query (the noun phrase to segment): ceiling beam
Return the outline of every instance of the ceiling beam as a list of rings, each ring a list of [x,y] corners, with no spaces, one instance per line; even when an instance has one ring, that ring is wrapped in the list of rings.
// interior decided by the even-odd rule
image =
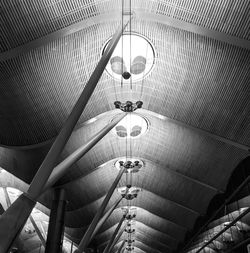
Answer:
[[[206,183],[201,181],[197,179],[192,178],[191,176],[185,175],[184,174],[180,172],[175,170],[168,167],[162,166],[162,165],[151,160],[144,159],[143,157],[139,157],[143,160],[153,164],[154,165],[160,169],[167,171],[171,174],[175,175],[191,182],[199,185],[215,192],[216,193],[224,193],[224,191]],[[60,187],[70,186],[71,184],[73,185],[76,181],[80,180],[85,177],[96,171],[96,170],[103,169],[104,166],[102,165],[108,165],[108,163],[118,159],[114,159],[100,165],[94,169],[90,172],[85,174],[70,181],[60,185]],[[145,111],[150,112],[150,114],[155,114],[154,116],[158,115],[157,114],[153,112],[142,109],[141,108],[142,112]],[[168,119],[171,120],[173,119]]]
[[[148,253],[146,252],[139,247],[137,246],[133,246],[134,248],[134,252],[132,253],[136,252],[145,253]],[[120,244],[121,246],[122,240],[121,240],[114,246],[114,250],[115,249],[113,253],[119,253],[115,250],[119,247]],[[121,253],[129,253],[126,251],[121,251]],[[127,245],[124,245],[124,250],[126,246]]]
[[[21,54],[25,54],[32,50],[46,45],[56,40],[79,31],[95,24],[114,21],[118,21],[122,18],[120,12],[108,12],[110,13],[101,14],[97,16],[86,19],[75,23],[44,36],[17,47],[9,50],[5,52],[0,53],[0,62],[16,57]],[[148,21],[156,22],[170,26],[175,28],[180,29],[211,38],[215,40],[235,46],[250,50],[250,41],[243,39],[221,32],[209,29],[203,27],[170,17],[164,15],[149,13],[144,11],[136,10],[136,18]]]
[[[224,191],[216,188],[216,187],[210,185],[206,183],[202,182],[199,180],[193,178],[189,176],[183,174],[179,172],[174,170],[167,167],[164,167],[160,165],[157,166],[160,167],[166,171],[170,172],[170,173],[181,177],[186,180],[190,181],[204,187],[213,191],[216,193],[224,193]],[[97,170],[102,168],[102,166],[98,166],[98,167],[94,169],[91,173],[85,174],[82,176],[72,180],[66,183],[60,185],[60,187],[70,186],[71,184],[73,185],[76,181],[80,180],[86,176]],[[152,160],[151,162],[153,163]]]
[[[149,235],[142,231],[138,230],[136,230],[135,234],[135,238],[139,239],[140,239],[140,236],[144,237],[148,243],[151,240],[153,240],[155,244],[159,245],[159,247],[163,247],[168,249],[169,250],[173,251],[175,249],[166,244],[164,244],[160,242],[155,240]],[[139,235],[139,238],[138,237]]]
[[[146,231],[150,233],[153,230],[160,234],[161,234],[166,238],[164,239],[172,242],[170,243],[176,244],[174,243],[179,242],[179,239],[176,237],[174,237],[168,233],[164,233],[164,232],[151,227],[150,225],[147,225],[142,222],[143,221],[139,221],[136,219],[133,220],[136,222],[132,227],[135,228],[135,231],[145,235],[145,231],[143,231],[141,227],[136,225],[138,223],[139,224],[143,224],[143,226],[147,227],[151,231]],[[112,234],[111,229],[113,232],[113,227],[114,227],[119,224],[117,223],[114,224],[114,225],[109,228],[105,228],[107,229],[101,232],[101,233],[96,236],[96,239],[97,237],[99,242],[102,237],[105,237],[110,234],[111,236]],[[158,235],[152,238],[158,243],[166,246],[170,244],[167,243],[167,245],[164,241],[164,243],[158,240],[157,237]]]
[[[150,220],[151,219],[154,220],[158,221],[160,220],[165,223],[165,222],[168,224],[165,224],[164,229],[170,224],[171,224],[178,229],[183,231],[183,235],[184,234],[189,230],[187,228],[168,219],[158,215],[154,214],[150,212],[146,209],[136,205],[133,206],[139,209],[136,211],[141,210],[148,212],[145,220],[143,220],[139,219],[135,221],[140,222],[147,226],[148,226],[151,228],[157,230],[151,226]],[[84,228],[88,228],[90,225],[90,223],[86,224],[78,224]],[[122,207],[126,207],[124,205],[120,205],[120,206],[116,208],[111,216],[115,213],[116,210],[120,210]],[[167,234],[169,238],[170,238],[174,240],[177,238],[172,237],[174,236],[170,234]],[[109,229],[116,224],[117,224],[115,220],[115,224],[112,224],[111,227],[106,228],[106,230],[105,231]],[[81,212],[85,213],[84,206],[81,210]],[[149,224],[146,224],[144,223],[145,221],[146,220],[150,221],[149,222]],[[87,220],[91,218],[87,215],[85,216]],[[163,233],[164,233],[163,231],[159,230],[156,231]],[[75,212],[74,211],[70,211],[71,214]],[[147,217],[151,217],[148,220]],[[143,216],[140,217],[145,217],[145,215]],[[79,213],[79,209],[77,209],[78,211]],[[110,224],[111,222],[109,218]],[[100,199],[102,199],[101,197]],[[72,226],[74,226],[73,224]],[[98,236],[98,233],[97,234]]]
[[[139,230],[136,226],[136,225],[132,228],[135,228],[135,234],[132,235],[133,238],[138,238],[136,239],[140,240],[140,237],[144,237],[145,240],[148,241],[152,240],[154,243],[160,247],[167,248],[165,249],[171,250],[175,250],[178,244],[176,242],[176,246],[173,247],[173,245],[170,246],[168,243],[163,243],[158,240],[156,236],[148,234],[148,235],[139,228]],[[107,241],[108,242],[106,239],[104,240],[97,239],[97,240],[100,244],[101,245],[107,245]],[[139,237],[139,238],[137,237],[138,235]],[[111,235],[110,236],[111,238]]]
[[[147,248],[150,248],[152,251],[152,253],[154,252],[159,253],[163,253],[163,252],[151,247],[152,246],[148,245],[143,241],[137,239],[133,244],[133,247],[137,247],[137,248],[141,249],[137,246],[139,245],[136,246],[136,242],[139,242],[140,243]],[[114,247],[119,245],[124,239],[125,238],[122,238],[118,240],[118,241],[114,246]],[[100,248],[108,243],[110,241],[105,241],[107,242],[104,242],[99,245],[98,244],[98,248]]]
[[[204,214],[199,212],[184,205],[179,203],[175,200],[167,198],[154,192],[153,192],[149,189],[143,188],[139,186],[135,185],[135,187],[138,187],[142,189],[143,190],[141,191],[146,190],[149,192],[153,193],[153,194],[162,198],[168,201],[173,203],[175,205],[181,207],[181,208],[186,210],[187,211],[199,216]],[[89,205],[94,202],[97,201],[96,199],[92,201],[93,202],[87,203],[88,204],[82,206],[77,209],[78,210],[85,207],[85,206]],[[168,220],[161,216],[155,215],[162,218],[166,220]],[[106,197],[106,193],[100,198],[98,199],[100,199],[104,197],[105,195]],[[73,210],[69,212],[74,212],[74,210]],[[65,187],[63,186],[57,186],[60,187]],[[174,222],[170,221],[168,222],[172,222],[172,223]]]
[[[176,237],[172,237],[171,235],[164,233],[163,232],[151,227],[152,226],[147,225],[140,221],[138,221],[136,220],[135,226],[137,230],[145,232],[145,230],[150,233],[153,232],[153,234],[157,234],[154,236],[158,237],[159,234],[163,236],[161,237],[164,237],[165,242],[166,241],[168,240],[173,242],[174,243],[178,243],[179,241]],[[97,234],[96,238],[99,240],[104,234],[104,236],[108,233],[110,232],[108,231],[113,229],[118,223],[113,224],[115,225],[111,225],[111,227],[107,228],[103,231],[98,234]],[[157,240],[159,243],[161,242]],[[138,223],[138,227],[137,225]]]

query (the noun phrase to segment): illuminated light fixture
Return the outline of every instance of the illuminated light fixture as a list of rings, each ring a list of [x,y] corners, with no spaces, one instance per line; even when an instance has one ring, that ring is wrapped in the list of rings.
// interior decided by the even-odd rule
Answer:
[[[125,112],[133,112],[138,109],[141,108],[142,108],[143,103],[142,101],[138,101],[135,103],[130,102],[132,101],[127,101],[124,103],[119,102],[121,101],[116,101],[114,102],[115,108],[116,108],[121,110]]]
[[[134,249],[134,247],[129,246],[125,248],[127,249],[125,250],[129,251],[133,251]]]
[[[122,187],[118,188],[118,192],[122,195],[122,197],[126,198],[127,200],[131,200],[137,197],[138,193],[142,190],[140,189],[142,188],[132,187],[128,189],[127,188],[125,185],[124,187]]]
[[[18,248],[14,247],[13,246],[9,252],[10,253],[18,253]]]
[[[136,214],[131,215],[133,214],[128,214],[126,217],[126,219],[130,221],[131,220],[136,217]]]
[[[134,114],[130,113],[122,119],[112,130],[112,132],[118,136],[120,138],[135,138],[139,137],[147,132],[148,128],[148,121],[143,117],[137,114]]]
[[[7,191],[11,198],[12,197],[15,199],[21,195],[23,193],[21,191],[15,188],[9,187],[7,187]]]
[[[0,173],[6,173],[8,171],[5,170],[0,167]]]
[[[130,227],[131,229],[131,227],[136,225],[136,221],[134,220],[130,220],[128,221],[127,222],[127,227]]]
[[[111,77],[115,79],[120,81],[123,79],[124,82],[130,82],[131,78],[133,82],[141,80],[147,76],[151,71],[154,65],[155,61],[155,51],[153,46],[151,42],[145,37],[139,34],[135,33],[124,33],[120,39],[107,65],[106,70]],[[111,39],[109,39],[105,44],[102,50],[102,55],[107,47]]]
[[[135,206],[123,206],[121,209],[123,213],[127,213],[127,217],[136,217],[137,209]],[[134,225],[134,221],[132,221],[131,225]]]
[[[90,124],[98,120],[97,119],[96,117],[93,118],[89,119],[86,123],[86,124]]]
[[[35,233],[35,229],[29,226],[26,226],[24,229],[25,233],[30,234],[31,234]]]
[[[126,68],[125,64],[123,60],[120,56],[116,56],[112,58],[111,58],[110,62],[111,66],[111,70],[118,75],[123,75],[121,74],[126,73]]]
[[[126,227],[125,232],[127,232],[129,234],[134,234],[135,233],[135,229],[128,228],[128,230]],[[130,227],[130,226],[129,225],[129,227]]]
[[[115,162],[115,167],[119,170],[122,168],[120,167],[125,167],[126,169],[125,173],[136,173],[140,171],[144,165],[143,161],[137,158],[121,158]]]
[[[231,221],[228,221],[223,223],[224,227],[228,226],[229,225],[230,225]],[[236,227],[236,224],[234,224],[230,226],[233,226],[231,227]]]

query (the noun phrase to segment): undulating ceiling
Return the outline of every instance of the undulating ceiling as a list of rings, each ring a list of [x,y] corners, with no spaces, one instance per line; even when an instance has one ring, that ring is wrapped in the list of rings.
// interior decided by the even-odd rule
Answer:
[[[197,1],[124,0],[28,1],[11,0],[0,2],[0,145],[0,166],[20,179],[3,180],[5,173],[0,173],[2,187],[13,187],[25,191],[54,140],[62,127],[100,58],[105,44],[112,36],[123,19],[122,10],[125,14],[131,9],[134,17],[126,29],[127,34],[133,33],[143,37],[152,45],[154,56],[152,69],[143,78],[133,81],[133,76],[128,80],[115,78],[105,71],[102,76],[60,158],[64,159],[122,112],[115,108],[114,102],[143,101],[142,109],[137,109],[133,114],[146,123],[145,133],[140,133],[140,122],[132,136],[122,128],[112,130],[99,142],[62,177],[55,186],[65,188],[68,202],[66,216],[66,232],[75,243],[79,242],[98,209],[117,173],[116,162],[122,159],[138,159],[143,165],[140,171],[132,174],[131,185],[140,189],[138,196],[132,200],[123,199],[93,240],[92,245],[100,250],[104,249],[123,213],[122,207],[132,206],[136,215],[134,224],[133,243],[134,252],[179,252],[181,243],[186,242],[188,232],[192,231],[198,218],[205,215],[210,202],[216,195],[225,191],[231,175],[238,164],[249,155],[250,137],[250,0],[226,1],[207,0]],[[50,208],[52,190],[48,190],[40,199],[41,203]],[[107,211],[121,195],[117,188],[108,205]],[[126,186],[130,176],[125,173],[119,183],[118,188]],[[127,237],[125,231],[113,250],[117,249]],[[26,252],[40,252],[33,248]],[[211,229],[221,225],[218,221]],[[243,202],[242,209],[248,201]]]

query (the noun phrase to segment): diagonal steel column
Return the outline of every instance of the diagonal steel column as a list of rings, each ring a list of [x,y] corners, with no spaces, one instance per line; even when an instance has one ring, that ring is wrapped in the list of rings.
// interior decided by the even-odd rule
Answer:
[[[3,187],[3,189],[4,193],[7,206],[8,209],[11,205],[11,201],[6,187]]]
[[[248,176],[237,188],[226,200],[212,215],[206,222],[195,234],[188,242],[182,250],[183,253],[184,251],[184,250],[188,249],[188,248],[194,240],[202,231],[205,227],[207,227],[210,222],[214,220],[219,213],[225,208],[225,204],[226,205],[232,201],[235,196],[237,196],[238,193],[248,184],[250,180],[250,176]]]
[[[45,248],[46,244],[46,241],[43,236],[35,221],[32,216],[31,214],[29,218],[39,238],[44,248]]]
[[[60,154],[68,140],[89,99],[93,92],[107,64],[128,22],[126,22],[123,26],[119,27],[101,58],[84,89],[64,125],[54,142],[44,160],[33,179],[29,188],[28,191],[29,196],[33,199],[37,199],[51,174]]]
[[[65,190],[61,188],[59,189],[55,189],[54,194],[54,198],[52,204],[50,215],[48,231],[46,244],[45,253],[61,253],[66,251],[64,250],[63,249],[63,244],[65,220],[66,202],[67,204]]]
[[[87,230],[84,235],[79,245],[77,250],[75,250],[75,253],[85,252],[84,251],[88,245],[91,237],[98,223],[98,222],[103,214],[104,211],[113,193],[125,170],[125,169],[126,168],[122,167],[119,172],[115,180],[109,190],[103,201],[101,206],[98,210],[95,216]]]
[[[4,212],[4,213],[0,218],[0,253],[5,253],[9,251],[13,243],[25,224],[36,203],[23,194]]]
[[[105,248],[103,252],[103,253],[107,253],[109,250],[115,238],[119,231],[121,226],[122,226],[122,224],[126,217],[126,213],[120,220],[111,238],[109,242]]]
[[[118,250],[117,253],[121,253],[124,246],[126,242],[126,240],[124,240]]]
[[[32,216],[31,214],[29,218],[39,238],[41,242],[45,249],[46,240],[45,242],[45,240],[39,229],[36,224]],[[6,188],[5,187],[3,188],[4,192],[7,205],[7,207],[10,207],[11,205],[11,201],[8,193]],[[20,241],[19,237],[17,237],[16,240]]]
[[[202,251],[202,250],[216,239],[227,230],[231,227],[238,221],[250,212],[250,208],[247,208],[245,211],[232,221],[223,229],[215,235],[201,247],[198,249],[196,253],[198,253]]]
[[[18,250],[18,251],[23,252],[24,250],[24,246],[22,241],[19,236],[17,236],[12,246],[15,245],[17,246]],[[8,209],[10,207],[12,203],[10,199],[9,194],[6,187],[3,187],[3,189],[4,193],[7,206]],[[0,213],[1,215],[5,212],[1,212],[3,213]],[[6,210],[2,210],[0,211],[4,211]]]
[[[27,194],[22,194],[0,218],[0,253],[6,253],[17,236],[23,227],[36,203],[37,199],[41,193],[57,161],[60,154],[68,140],[76,124],[86,105],[98,82],[114,50],[123,32],[129,21],[120,26],[119,28],[113,37],[91,76],[83,91],[75,105],[66,122],[53,144],[33,179],[29,188]]]
[[[89,242],[93,241],[92,240],[95,236],[99,230],[102,226],[112,213],[121,201],[123,198],[124,197],[119,197],[121,198],[118,198],[111,208],[108,210],[100,220],[97,225],[93,233]]]
[[[126,113],[122,113],[115,118],[106,126],[96,134],[93,136],[91,138],[88,142],[79,148],[75,151],[59,164],[55,167],[48,180],[48,181],[44,187],[43,190],[44,191],[49,188],[61,177],[65,174],[70,167],[72,165],[76,162],[85,154],[97,143],[117,124],[128,114]]]
[[[124,224],[124,225],[121,230],[120,230],[118,234],[115,238],[109,249],[107,253],[111,253],[114,247],[117,243],[124,231],[126,227],[126,224]]]

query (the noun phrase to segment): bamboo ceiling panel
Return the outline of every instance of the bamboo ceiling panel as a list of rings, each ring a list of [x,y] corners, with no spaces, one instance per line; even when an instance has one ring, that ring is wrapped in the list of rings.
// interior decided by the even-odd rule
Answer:
[[[249,113],[250,109],[248,83],[250,72],[249,62],[250,58],[250,52],[242,49],[195,34],[156,23],[137,20],[132,24],[132,30],[148,37],[152,42],[156,50],[156,59],[155,66],[151,74],[143,82],[138,82],[133,85],[133,94],[127,84],[122,89],[119,83],[114,81],[105,73],[101,79],[84,112],[80,122],[84,121],[104,112],[114,108],[113,102],[117,100],[136,100],[141,99],[144,103],[144,108],[181,121],[227,138],[249,145]],[[16,58],[1,63],[0,79],[2,83],[1,88],[1,114],[3,119],[1,123],[1,143],[7,145],[25,145],[38,143],[53,138],[58,132],[77,99],[79,95],[100,57],[101,49],[107,39],[113,34],[118,23],[110,22],[102,25],[93,25],[86,29],[70,35]]]
[[[0,50],[3,52],[61,29],[80,21],[112,11],[116,12],[122,9],[122,0],[93,0],[59,1],[31,1],[26,0],[21,2],[14,0],[1,2],[1,22],[3,25],[1,26],[3,39],[0,45]],[[139,10],[144,12],[145,16],[149,13],[171,17],[178,20],[182,20],[186,22],[229,34],[241,38],[250,39],[250,34],[249,29],[250,25],[250,8],[248,0],[236,1],[211,1],[207,0],[197,1],[194,0],[176,1],[169,0],[165,1],[148,0],[143,2],[139,0],[131,0],[132,10]]]
[[[190,130],[167,121],[161,120],[155,117],[149,116],[145,110],[141,111],[137,110],[150,121],[149,131],[138,139],[131,140],[132,150],[132,156],[140,158],[145,161],[145,167],[149,162],[149,166],[158,167],[166,170],[175,171],[198,180],[219,189],[223,189],[232,171],[240,161],[247,156],[247,152],[241,150],[207,137],[202,136],[194,131]],[[99,166],[113,166],[117,158],[126,156],[126,140],[119,138],[112,133],[110,133],[105,137],[89,152],[78,163],[79,170],[70,172],[61,182],[71,181],[87,175]],[[75,149],[85,142],[86,138],[82,134],[84,130],[78,129],[72,136],[66,148],[67,154],[72,152],[71,145]],[[228,174],[223,176],[214,181],[214,178],[224,173],[226,169]],[[96,122],[96,124],[102,125],[102,122],[107,122],[108,120]],[[75,177],[73,173],[77,173]]]
[[[137,208],[136,215],[134,252],[166,253],[174,251],[193,227],[200,214],[205,215],[210,201],[217,193],[225,190],[231,174],[240,161],[247,156],[248,152],[229,144],[230,141],[250,146],[250,50],[232,43],[199,34],[198,30],[188,31],[176,25],[180,23],[230,37],[245,42],[250,41],[250,4],[248,0],[226,1],[215,1],[131,0],[131,9],[137,13],[131,23],[131,31],[145,36],[152,44],[155,50],[155,60],[152,72],[140,81],[123,85],[104,72],[60,158],[62,160],[83,144],[121,111],[114,109],[114,101],[143,101],[143,108],[135,113],[147,119],[149,124],[147,132],[139,138],[128,140],[120,138],[111,131],[102,140],[74,165],[71,169],[56,185],[65,189],[69,201],[66,214],[66,230],[78,243],[102,202],[118,171],[114,165],[116,161],[126,156],[141,159],[144,165],[139,173],[134,174],[132,184],[142,190],[136,199],[130,201],[123,199],[96,236],[93,243],[101,250],[105,247],[123,213],[121,207],[131,205]],[[102,50],[106,42],[113,34],[121,21],[118,14],[122,11],[122,0],[28,1],[11,0],[0,2],[0,131],[0,166],[7,170],[26,182],[1,174],[0,182],[2,186],[12,186],[24,191],[40,165],[52,142],[62,127],[100,58]],[[39,198],[41,202],[50,208],[52,189]],[[188,126],[228,139],[227,143],[204,135]],[[37,251],[37,238],[30,241],[27,251]],[[121,196],[116,189],[106,210]],[[126,186],[126,178],[124,174],[117,187]],[[210,230],[222,226],[223,216]],[[124,234],[115,247],[116,250],[125,238]],[[201,246],[198,239],[192,247]],[[125,11],[129,8],[128,1],[125,1]],[[111,13],[116,13],[113,18],[108,18]],[[241,206],[248,201],[243,200]],[[45,207],[44,212],[49,213]]]

